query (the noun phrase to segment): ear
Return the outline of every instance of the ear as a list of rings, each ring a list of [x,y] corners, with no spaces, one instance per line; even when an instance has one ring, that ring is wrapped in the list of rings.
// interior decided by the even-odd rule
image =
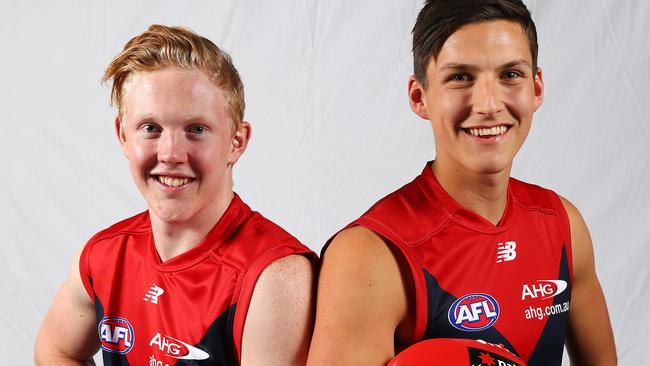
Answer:
[[[542,69],[538,67],[534,77],[534,91],[535,103],[534,112],[541,106],[543,102],[544,92],[544,86],[542,76]]]
[[[408,91],[409,103],[412,110],[419,116],[424,119],[429,120],[428,110],[426,104],[425,93],[425,89],[424,87],[413,74],[408,81]]]
[[[250,124],[246,121],[241,121],[234,134],[231,139],[228,163],[231,165],[235,164],[244,152],[250,139],[252,129]]]
[[[116,116],[115,121],[115,129],[118,140],[120,144],[125,155],[128,159],[127,148],[127,143],[123,123],[119,116]]]

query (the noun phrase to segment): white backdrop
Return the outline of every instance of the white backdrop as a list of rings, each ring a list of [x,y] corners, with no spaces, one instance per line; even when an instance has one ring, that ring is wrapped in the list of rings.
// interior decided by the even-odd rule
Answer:
[[[252,142],[235,171],[235,189],[248,203],[317,251],[331,234],[364,211],[379,198],[412,179],[435,154],[430,126],[409,110],[405,86],[412,69],[410,30],[422,3],[415,0],[376,0],[194,1],[0,1],[0,34],[3,40],[0,61],[0,173],[0,229],[2,253],[0,260],[0,352],[5,365],[30,365],[34,337],[56,291],[65,278],[73,255],[93,233],[146,207],[135,187],[113,132],[114,111],[108,106],[109,88],[99,84],[104,69],[129,38],[145,30],[150,23],[184,25],[209,38],[231,54],[246,86],[246,119],[253,124]],[[540,60],[546,87],[545,103],[535,117],[532,132],[516,160],[513,176],[544,185],[571,199],[581,209],[594,239],[597,269],[607,297],[621,365],[650,365],[647,352],[650,347],[650,285],[648,260],[650,256],[650,119],[650,2],[641,0],[527,1],[539,32]]]

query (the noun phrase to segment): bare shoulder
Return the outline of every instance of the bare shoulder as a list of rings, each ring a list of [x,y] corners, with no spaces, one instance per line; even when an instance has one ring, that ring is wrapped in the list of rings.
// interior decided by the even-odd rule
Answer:
[[[322,259],[324,263],[329,261],[329,267],[348,267],[352,270],[356,269],[360,271],[372,270],[376,266],[380,266],[386,262],[390,262],[394,260],[389,248],[381,237],[370,229],[360,226],[355,226],[340,232],[332,241]],[[371,265],[370,268],[359,265],[361,264]]]
[[[356,226],[340,232],[334,239],[324,255],[319,282],[319,286],[323,286],[322,296],[327,296],[332,301],[339,301],[350,309],[356,309],[382,317],[382,323],[394,329],[406,315],[407,309],[407,301],[402,270],[395,250],[382,239],[379,235],[367,228],[360,226]],[[319,291],[319,303],[322,297]]]
[[[565,209],[571,225],[572,237],[575,232],[579,234],[586,230],[588,235],[587,226],[579,210],[573,203],[563,196],[559,196],[560,199]]]
[[[589,272],[593,272],[595,267],[594,260],[594,255],[592,243],[588,228],[584,219],[576,206],[572,204],[569,200],[561,196],[560,199],[567,213],[569,219],[571,230],[571,236],[574,271],[574,275],[580,276],[584,273]]]
[[[313,277],[315,272],[314,265],[307,257],[300,255],[290,255],[276,260],[267,266],[262,272],[254,288],[251,306],[261,302],[265,303],[264,307],[270,310],[276,305],[283,308],[283,303],[290,299],[299,300],[304,303],[311,295],[314,281]]]
[[[267,266],[262,272],[254,288],[249,311],[247,318],[258,312],[270,313],[276,311],[284,311],[288,305],[308,306],[309,299],[312,295],[315,268],[313,263],[307,257],[300,255],[290,255],[276,260]]]
[[[316,324],[308,361],[309,365],[331,364],[346,365],[383,365],[394,356],[395,334],[401,322],[405,319],[408,309],[408,302],[401,271],[396,255],[388,244],[377,234],[366,228],[358,226],[344,230],[335,237],[324,255],[319,279]]]
[[[300,282],[306,277],[310,277],[313,273],[314,265],[308,258],[302,255],[290,255],[276,260],[266,267],[262,273],[258,284],[261,282],[271,282],[269,283],[283,286],[288,284],[286,282],[297,280]]]
[[[379,235],[367,228],[360,226],[355,226],[341,232],[334,238],[323,257],[319,286],[334,286],[338,290],[331,293],[334,299],[340,297],[345,301],[358,301],[362,304],[366,302],[370,294],[377,296],[374,303],[387,310],[394,309],[401,309],[403,304],[402,298],[398,295],[404,293],[402,274],[395,249],[385,242]]]
[[[73,262],[67,279],[57,293],[43,322],[35,343],[35,364],[40,365],[65,365],[83,361],[90,362],[91,357],[99,350],[99,342],[96,333],[96,323],[94,307],[89,296],[83,286],[79,272],[80,251]]]
[[[247,318],[258,312],[272,313],[277,312],[283,312],[293,306],[309,306],[309,302],[312,295],[314,269],[314,265],[307,257],[300,255],[290,255],[276,260],[266,267],[261,274],[254,288],[249,311]]]
[[[404,292],[400,267],[396,253],[379,235],[367,228],[360,226],[356,226],[340,232],[334,239],[324,255],[322,267],[320,284],[327,285],[329,280],[333,280],[338,289],[348,289],[349,291],[338,292],[342,296],[349,296],[351,301],[355,296],[361,296],[360,301],[365,302],[364,298],[369,293],[378,293],[378,303],[385,305],[391,304],[397,308],[401,308],[402,299],[398,296],[382,296],[400,294]],[[398,298],[397,304],[392,302]]]
[[[313,302],[314,264],[307,258],[301,255],[290,255],[274,261],[264,269],[254,288],[249,308],[246,317],[242,340],[242,365],[297,365],[304,364],[306,360],[309,342],[313,326]]]
[[[584,223],[584,221],[579,211],[575,205],[570,201],[566,198],[560,195],[558,195],[566,211],[569,218],[572,223],[577,219],[578,219]]]
[[[616,365],[616,351],[606,303],[596,272],[593,245],[586,223],[579,211],[567,198],[560,197],[570,221],[573,259],[573,278],[571,298],[571,306],[569,312],[569,322],[567,332],[567,346],[572,363],[578,365]]]

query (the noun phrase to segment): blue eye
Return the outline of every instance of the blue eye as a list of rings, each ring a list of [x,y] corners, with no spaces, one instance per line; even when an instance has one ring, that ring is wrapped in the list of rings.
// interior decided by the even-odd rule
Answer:
[[[521,76],[518,72],[514,71],[507,71],[503,73],[503,78],[508,79],[515,79],[521,77]]]
[[[160,132],[160,131],[159,127],[153,124],[144,124],[142,128],[145,132],[151,134],[155,133]]]
[[[199,135],[204,133],[206,129],[204,126],[199,125],[195,125],[188,128],[188,132],[192,133],[193,134],[199,134]]]
[[[465,82],[470,80],[470,79],[469,75],[465,74],[455,74],[451,76],[450,76],[448,80],[450,81],[461,82]]]

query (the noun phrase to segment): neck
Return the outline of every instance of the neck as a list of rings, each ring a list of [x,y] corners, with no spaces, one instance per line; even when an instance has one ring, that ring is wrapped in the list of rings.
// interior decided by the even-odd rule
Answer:
[[[162,262],[188,251],[200,244],[201,242],[217,223],[223,215],[234,196],[232,190],[219,194],[213,205],[206,206],[204,210],[196,213],[190,220],[185,220],[181,222],[174,222],[166,221],[151,213],[151,223],[155,246]]]
[[[502,171],[490,174],[473,172],[468,170],[445,164],[436,160],[431,167],[433,173],[436,177],[442,187],[449,195],[463,207],[476,213],[495,225],[499,223],[504,214],[507,202],[507,190],[511,167],[510,165]]]

